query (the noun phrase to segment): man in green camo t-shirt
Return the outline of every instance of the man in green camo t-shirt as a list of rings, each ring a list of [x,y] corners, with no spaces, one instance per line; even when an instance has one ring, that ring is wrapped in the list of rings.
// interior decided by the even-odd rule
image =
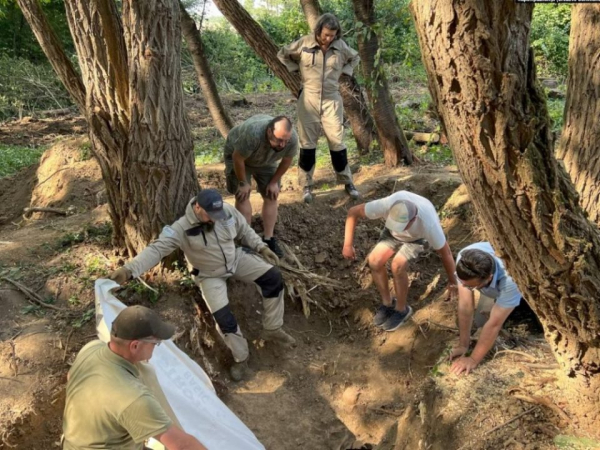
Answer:
[[[162,321],[154,311],[139,305],[124,308],[113,323],[109,345],[97,339],[89,343],[79,352],[68,375],[63,428],[64,435],[63,450],[142,450],[147,439],[154,438],[170,450],[207,450],[198,440],[175,426],[151,391],[141,380],[138,364],[151,358],[155,347],[163,340],[171,338],[175,330],[173,326]]]
[[[228,192],[235,195],[235,208],[242,213],[250,225],[252,213],[252,207],[249,200],[252,188],[251,183],[251,175],[255,180],[259,191],[263,199],[262,215],[264,232],[263,238],[271,250],[279,257],[283,257],[283,252],[273,236],[278,210],[278,198],[281,178],[289,168],[294,157],[298,152],[298,137],[292,126],[290,119],[284,116],[273,117],[261,114],[252,117],[234,128],[229,132],[225,146],[224,154],[226,167],[225,171]]]

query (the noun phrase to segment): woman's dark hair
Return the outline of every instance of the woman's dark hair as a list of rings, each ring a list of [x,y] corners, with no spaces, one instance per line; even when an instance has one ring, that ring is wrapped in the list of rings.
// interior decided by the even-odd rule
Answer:
[[[481,250],[473,249],[469,249],[462,252],[459,260],[456,266],[456,273],[461,280],[467,281],[475,279],[487,279],[493,272],[495,267],[494,258],[489,254]]]
[[[322,29],[325,28],[337,31],[336,35],[336,39],[340,39],[342,35],[341,25],[339,21],[336,16],[330,13],[326,13],[320,16],[315,26],[314,33],[317,39],[321,34]]]

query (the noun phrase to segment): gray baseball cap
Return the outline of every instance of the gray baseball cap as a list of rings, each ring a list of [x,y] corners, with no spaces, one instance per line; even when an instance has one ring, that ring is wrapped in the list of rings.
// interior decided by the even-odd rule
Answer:
[[[391,230],[397,232],[403,232],[408,224],[417,214],[417,207],[413,202],[406,200],[400,200],[393,205],[390,209],[386,221],[386,227]]]
[[[134,305],[126,308],[120,312],[112,324],[111,334],[118,338],[128,340],[136,340],[153,337],[163,340],[170,339],[173,335],[175,331],[175,326],[167,323],[162,320],[155,311],[140,305]]]

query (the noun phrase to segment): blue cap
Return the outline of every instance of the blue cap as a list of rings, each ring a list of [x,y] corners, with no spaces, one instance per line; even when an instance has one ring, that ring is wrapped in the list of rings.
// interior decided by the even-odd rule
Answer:
[[[209,216],[215,221],[220,220],[226,219],[227,215],[223,208],[223,200],[221,194],[217,190],[213,189],[203,189],[197,194],[196,201],[200,207],[204,209]]]

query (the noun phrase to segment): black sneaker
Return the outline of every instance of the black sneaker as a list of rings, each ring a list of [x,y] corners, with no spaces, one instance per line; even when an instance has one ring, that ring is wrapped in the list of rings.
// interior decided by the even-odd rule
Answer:
[[[272,237],[268,240],[263,238],[263,242],[264,242],[268,245],[269,249],[275,253],[280,259],[284,256],[284,252],[283,251],[279,245],[277,239],[274,237]]]
[[[379,306],[374,316],[373,320],[373,324],[378,327],[381,327],[393,313],[395,310],[396,299],[393,297],[391,306],[387,306],[383,304]]]
[[[359,199],[360,195],[359,191],[356,188],[353,183],[349,183],[344,186],[345,188],[346,193],[354,200],[355,200]]]
[[[413,309],[407,305],[406,309],[402,312],[394,310],[390,316],[383,325],[382,328],[386,331],[393,331],[397,329],[405,323],[411,317],[413,313]]]

